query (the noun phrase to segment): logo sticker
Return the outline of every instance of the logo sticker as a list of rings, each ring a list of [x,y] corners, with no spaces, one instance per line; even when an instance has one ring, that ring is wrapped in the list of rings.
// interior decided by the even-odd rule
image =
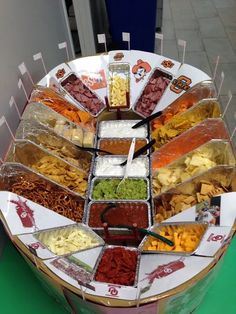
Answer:
[[[175,65],[174,64],[171,60],[162,60],[164,61],[160,64],[165,68],[171,68]]]
[[[132,67],[132,72],[134,75],[136,82],[137,83],[142,80],[143,80],[147,73],[151,71],[151,67],[149,63],[144,61],[140,59],[138,59],[136,64]]]
[[[189,77],[182,75],[175,79],[173,80],[171,86],[170,85],[170,90],[177,94],[179,94],[183,91],[187,91],[190,87],[190,85],[192,82],[192,81]]]
[[[55,74],[58,79],[62,78],[65,74],[65,69],[63,68],[61,69],[60,69],[55,73],[57,74]]]

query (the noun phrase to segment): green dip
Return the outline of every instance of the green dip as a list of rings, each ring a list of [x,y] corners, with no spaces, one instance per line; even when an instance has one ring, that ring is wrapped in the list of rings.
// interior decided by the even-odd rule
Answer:
[[[147,199],[147,181],[142,179],[125,179],[120,185],[118,189],[117,188],[118,184],[120,183],[121,179],[97,179],[94,183],[92,195],[92,199],[97,200],[108,200],[117,199],[134,200],[138,200],[142,199],[143,200]]]

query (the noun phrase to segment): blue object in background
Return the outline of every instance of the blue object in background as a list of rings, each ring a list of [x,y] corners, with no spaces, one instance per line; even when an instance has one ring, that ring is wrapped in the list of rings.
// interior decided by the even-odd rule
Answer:
[[[127,42],[122,42],[122,32],[130,32],[130,41],[131,49],[141,50],[150,52],[154,52],[155,42],[156,20],[157,0],[106,0],[107,12],[109,20],[110,29],[110,33],[112,37],[113,47],[115,49],[127,49]]]

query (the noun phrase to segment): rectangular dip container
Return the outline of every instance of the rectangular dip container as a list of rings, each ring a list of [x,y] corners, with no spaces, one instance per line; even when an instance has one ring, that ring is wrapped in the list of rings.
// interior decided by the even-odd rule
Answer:
[[[95,176],[102,177],[106,177],[110,176],[115,177],[119,177],[123,176],[125,171],[125,167],[124,166],[120,166],[120,164],[126,160],[126,158],[121,156],[112,156],[106,155],[104,156],[99,156],[95,159],[94,163],[93,174]],[[129,172],[128,173],[128,177],[147,177],[149,174],[149,161],[148,157],[140,157],[133,160],[130,166]]]
[[[150,205],[148,202],[138,201],[124,201],[112,202],[106,201],[108,202],[90,202],[88,206],[87,212],[86,223],[89,227],[95,230],[103,230],[103,223],[101,219],[101,215],[104,210],[110,205],[114,205],[114,207],[110,208],[103,216],[107,222],[109,227],[109,229],[120,231],[127,228],[113,227],[109,225],[128,225],[132,226],[135,222],[139,228],[149,228],[151,225],[151,216]]]
[[[99,123],[98,130],[98,137],[103,138],[144,138],[148,137],[148,130],[147,125],[144,125],[138,128],[134,129],[131,127],[141,120],[110,120],[108,121],[102,121]]]
[[[117,189],[119,182],[121,182],[122,178],[104,178],[96,177],[92,179],[90,191],[89,196],[91,200],[96,201],[104,201],[108,200],[112,201],[119,200],[141,200],[146,201],[149,199],[150,193],[149,181],[145,178],[128,178],[123,181]],[[128,193],[128,195],[124,194]]]
[[[97,148],[107,151],[114,155],[128,155],[129,150],[132,140],[133,139],[122,139],[109,138],[105,139],[102,139],[98,140],[98,143]],[[137,138],[135,144],[135,151],[136,151],[147,144],[148,143],[147,139],[141,139]],[[106,153],[97,153],[100,155],[104,155]],[[147,152],[143,154],[146,155],[148,154],[148,150]]]

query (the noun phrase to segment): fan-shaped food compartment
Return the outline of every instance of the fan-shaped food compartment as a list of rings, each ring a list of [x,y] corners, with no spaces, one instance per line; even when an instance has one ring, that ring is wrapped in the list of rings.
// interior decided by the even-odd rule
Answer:
[[[207,223],[187,222],[181,222],[177,223],[164,223],[157,225],[155,225],[149,230],[160,235],[172,241],[175,244],[172,246],[168,245],[159,239],[153,236],[148,235],[144,238],[140,245],[139,249],[144,253],[156,253],[173,254],[190,255],[195,254],[197,250],[206,231],[207,231],[208,225]]]
[[[36,121],[26,120],[22,120],[17,130],[16,137],[18,139],[25,139],[30,141],[40,146],[46,150],[59,157],[63,159],[72,165],[77,167],[87,172],[90,170],[92,163],[92,155],[88,152],[81,150],[74,144],[63,137],[60,136],[50,129],[42,125]]]
[[[220,107],[219,103],[215,100],[203,100],[196,105],[185,112],[172,118],[170,122],[152,132],[151,137],[156,140],[156,142],[153,147],[157,149],[159,148],[173,139],[183,133],[187,130],[197,125],[206,119],[211,118],[219,118],[221,114]]]
[[[224,121],[221,119],[215,119],[211,118],[203,121],[194,127],[186,131],[163,146],[154,152],[151,157],[152,168],[153,172],[154,172],[160,168],[165,166],[170,163],[187,153],[197,148],[203,144],[213,139],[224,139],[228,141],[229,137]]]
[[[94,147],[95,130],[92,128],[83,128],[75,124],[56,112],[50,108],[39,103],[31,103],[27,105],[27,106],[22,116],[22,120],[34,120],[47,127],[53,130],[57,134],[71,141],[76,145],[87,147]]]
[[[63,79],[60,83],[62,87],[70,97],[78,103],[78,105],[95,117],[99,115],[105,108],[105,104],[93,91],[89,89],[75,73],[70,73],[67,77]]]
[[[171,217],[176,215],[198,203],[208,200],[212,197],[218,195],[229,192],[236,191],[236,182],[235,167],[229,166],[217,166],[197,176],[190,180],[178,185],[176,188],[171,189],[167,192],[161,194],[153,200],[153,217],[155,222],[159,223]]]
[[[197,84],[188,90],[173,102],[166,108],[163,111],[161,115],[153,120],[151,126],[152,124],[152,131],[161,127],[167,123],[170,122],[173,117],[180,114],[184,112],[195,105],[200,101],[204,99],[211,98],[215,98],[217,95],[214,85],[213,81],[204,81]]]
[[[94,129],[96,123],[96,119],[91,116],[88,112],[83,111],[79,109],[74,105],[66,100],[63,95],[57,92],[50,88],[42,86],[36,86],[32,92],[30,98],[29,103],[33,102],[40,103],[44,105],[49,107],[58,113],[76,124],[86,128],[90,128]]]
[[[55,183],[41,175],[36,173],[29,168],[21,164],[5,162],[0,169],[0,176],[2,185],[0,190],[12,192],[36,203],[78,223],[82,222],[84,218],[84,210],[85,200],[81,197],[65,188]]]
[[[88,186],[88,174],[84,171],[77,168],[69,164],[65,161],[58,157],[50,153],[33,143],[28,141],[22,140],[17,140],[12,146],[8,156],[7,161],[15,162],[20,163],[32,169],[36,172],[41,174],[53,181],[86,198],[86,194]]]
[[[140,261],[140,252],[136,248],[116,246],[105,246],[98,260],[95,269],[94,281],[101,282],[109,284],[114,284],[128,286],[137,286],[138,273]]]
[[[157,68],[158,69],[154,69],[152,74],[150,78],[137,101],[134,105],[133,110],[137,113],[144,117],[147,117],[152,114],[158,104],[158,103],[172,79],[172,75],[168,73],[164,72]]]
[[[35,233],[32,235],[50,251],[54,254],[58,256],[66,255],[104,245],[103,239],[99,237],[96,233],[86,226],[82,224],[74,224],[76,225],[71,225],[59,228],[54,228],[41,231]]]
[[[152,187],[153,195],[156,196],[171,189],[188,180],[218,165],[226,165],[235,166],[235,159],[231,144],[227,141],[217,140],[212,140],[171,163],[165,167],[159,169],[152,177]]]

